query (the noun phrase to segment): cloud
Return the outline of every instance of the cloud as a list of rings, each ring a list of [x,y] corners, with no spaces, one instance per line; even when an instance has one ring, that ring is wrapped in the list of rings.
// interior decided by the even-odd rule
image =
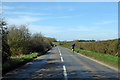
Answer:
[[[110,24],[118,21],[114,20],[110,20],[112,21],[106,21],[94,23],[97,24]]]
[[[8,24],[11,24],[9,25],[13,24],[17,25],[26,24],[30,24],[30,23],[38,21],[43,20],[42,18],[33,17],[27,16],[18,16],[20,17],[12,18],[8,18],[7,20]]]
[[[96,26],[97,27],[86,27],[80,26],[78,27],[73,28],[75,27],[73,27],[68,29],[68,31],[91,31],[98,30],[100,28]]]
[[[92,33],[88,34],[81,34],[83,35],[80,34],[76,35],[76,39],[88,39],[101,40],[114,39],[118,37],[118,35],[115,35],[115,34],[111,32],[112,33],[101,33],[97,34],[96,32],[96,34]]]
[[[118,2],[120,0],[3,0],[3,2]]]
[[[41,32],[45,34],[53,34],[57,33],[60,34],[61,32],[61,34],[65,33],[65,34],[73,32],[73,33],[78,32],[85,31],[89,32],[96,31],[100,28],[98,27],[90,27],[92,28],[84,27],[74,27],[76,28],[72,27],[58,26],[48,26],[34,25],[30,25],[29,28],[32,32],[33,33],[37,32]]]
[[[14,9],[14,7],[2,5],[0,5],[0,15],[3,14],[4,10],[9,10]]]
[[[29,8],[25,6],[10,6],[2,4],[4,5],[0,6],[0,8],[2,8],[4,10],[9,10],[21,8],[24,9],[25,8]]]
[[[62,27],[58,26],[48,26],[34,25],[29,25],[28,27],[31,32],[33,33],[38,32],[39,33],[40,32],[46,35],[50,34],[54,34],[57,33],[62,32]]]
[[[59,16],[57,17],[50,17],[56,19],[58,18],[59,19],[63,18],[61,19],[66,18],[72,18],[74,16]]]
[[[76,9],[72,8],[69,8],[68,11],[74,11]]]
[[[8,10],[15,9],[15,7],[14,7],[3,5],[4,6],[0,6],[3,10]]]
[[[40,13],[28,12],[10,12],[6,11],[8,12],[4,11],[4,14],[15,15],[51,15],[49,14],[44,13]]]

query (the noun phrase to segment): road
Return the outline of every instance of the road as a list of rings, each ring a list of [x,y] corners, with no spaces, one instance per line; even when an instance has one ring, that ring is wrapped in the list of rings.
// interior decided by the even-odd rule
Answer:
[[[53,48],[44,55],[41,56],[35,59],[31,62],[28,63],[23,66],[12,71],[7,73],[4,77],[5,78],[8,80],[8,79],[15,80],[19,79],[24,80],[41,79],[56,79],[73,80],[73,79],[80,80],[118,80],[118,73],[117,71],[110,68],[104,65],[102,65],[96,62],[85,57],[80,55],[81,54],[74,53],[70,50],[59,46]]]

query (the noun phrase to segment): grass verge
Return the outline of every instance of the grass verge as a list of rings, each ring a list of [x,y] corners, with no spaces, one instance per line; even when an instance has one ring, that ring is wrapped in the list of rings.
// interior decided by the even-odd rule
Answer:
[[[59,45],[59,42],[51,42],[54,43],[52,44]]]
[[[1,66],[3,67],[2,70],[3,75],[8,72],[18,67],[19,67],[32,60],[38,56],[42,55],[44,53],[31,53],[33,54],[29,54],[24,56],[16,57],[12,57],[11,60],[8,61]]]
[[[95,59],[103,62],[114,67],[118,68],[118,56],[115,56],[107,54],[101,53],[97,53],[92,51],[84,50],[76,48],[75,47],[75,51],[78,53],[80,53],[87,56],[91,57]],[[63,46],[60,47],[65,47],[71,49],[73,48],[66,46],[61,45]]]

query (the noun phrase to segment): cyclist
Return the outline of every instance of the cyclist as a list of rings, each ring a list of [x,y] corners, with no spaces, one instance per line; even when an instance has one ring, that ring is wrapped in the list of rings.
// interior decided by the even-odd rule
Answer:
[[[56,47],[58,45],[53,45]]]
[[[74,53],[75,44],[73,42],[72,46],[72,50]]]

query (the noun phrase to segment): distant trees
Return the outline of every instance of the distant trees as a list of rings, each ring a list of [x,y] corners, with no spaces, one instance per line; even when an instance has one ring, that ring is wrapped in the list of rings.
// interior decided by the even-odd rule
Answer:
[[[51,40],[52,42],[56,42],[58,41],[54,38],[49,38],[49,40]]]
[[[67,41],[63,41],[59,42],[59,45],[63,45],[67,43]]]
[[[51,48],[51,46],[53,46],[52,42],[49,38],[43,37],[44,36],[40,33],[35,33],[37,34],[32,35],[29,43],[31,44],[29,44],[29,48],[33,53],[33,51],[36,52],[42,52],[47,50]]]
[[[73,41],[59,41],[59,45],[63,45],[67,43],[71,43],[76,42],[74,43],[79,42],[95,42],[95,40],[75,40]]]
[[[74,40],[77,42],[95,42],[95,40]]]

